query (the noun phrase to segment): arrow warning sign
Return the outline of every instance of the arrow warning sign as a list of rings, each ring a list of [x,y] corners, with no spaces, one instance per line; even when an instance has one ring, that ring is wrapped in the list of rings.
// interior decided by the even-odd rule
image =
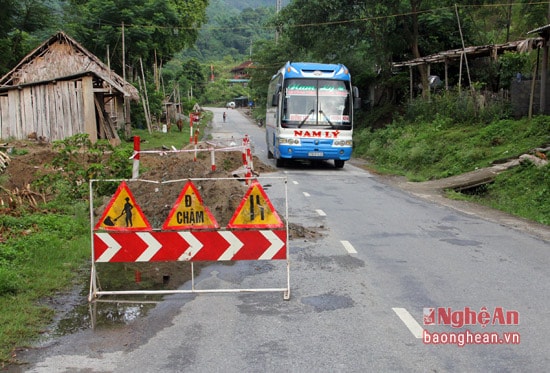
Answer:
[[[163,225],[162,229],[188,229],[193,228],[198,229],[215,228],[219,228],[219,225],[207,207],[203,203],[202,199],[195,185],[190,181],[188,181],[183,188],[168,217]]]
[[[280,228],[284,226],[281,220],[270,201],[260,183],[256,180],[254,180],[247,191],[235,213],[231,219],[228,225],[229,228]]]
[[[123,181],[119,186],[99,221],[96,225],[94,229],[117,230],[125,230],[136,231],[151,230],[151,226],[145,217],[140,207],[135,201],[134,197],[125,181]]]

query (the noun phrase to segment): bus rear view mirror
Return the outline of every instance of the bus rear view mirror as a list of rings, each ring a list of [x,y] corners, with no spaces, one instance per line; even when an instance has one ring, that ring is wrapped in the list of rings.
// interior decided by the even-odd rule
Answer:
[[[279,96],[279,95],[281,91],[281,84],[277,84],[275,91],[272,97],[271,107],[272,106],[278,106]]]
[[[272,97],[271,107],[272,106],[278,106],[278,103],[279,93],[275,93]]]
[[[355,109],[359,109],[361,106],[361,99],[359,95],[359,90],[357,86],[353,86],[352,88],[353,92],[353,108]]]
[[[362,102],[360,97],[354,97],[353,104],[353,109],[355,110],[360,108]]]

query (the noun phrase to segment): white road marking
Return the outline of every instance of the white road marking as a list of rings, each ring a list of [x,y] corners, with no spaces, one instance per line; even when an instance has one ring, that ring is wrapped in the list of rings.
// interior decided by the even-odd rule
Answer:
[[[297,181],[293,180],[293,182],[292,180],[293,184],[297,185],[300,183]]]
[[[306,192],[303,192],[304,196],[306,197],[310,197],[310,194]]]
[[[391,308],[398,316],[412,333],[414,337],[418,339],[422,338],[423,329],[420,325],[411,315],[405,308]]]
[[[342,244],[349,254],[356,254],[357,252],[354,248],[352,244],[348,241],[344,240],[340,242],[342,243]]]
[[[323,210],[319,209],[314,210],[318,213],[318,215],[322,216],[326,216],[326,214]]]

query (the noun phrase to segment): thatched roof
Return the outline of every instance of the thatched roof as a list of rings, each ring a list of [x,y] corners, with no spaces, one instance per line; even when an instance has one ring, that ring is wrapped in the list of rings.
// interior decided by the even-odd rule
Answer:
[[[134,100],[139,100],[139,94],[137,89],[111,70],[98,58],[73,39],[63,32],[58,32],[45,42],[31,52],[20,61],[18,65],[0,79],[0,88],[35,84],[58,80],[64,80],[70,77],[74,77],[92,73],[116,90]]]

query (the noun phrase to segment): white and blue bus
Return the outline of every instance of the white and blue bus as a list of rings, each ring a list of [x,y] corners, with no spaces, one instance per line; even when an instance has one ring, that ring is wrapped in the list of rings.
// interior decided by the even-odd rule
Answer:
[[[357,88],[352,86],[350,73],[346,67],[340,64],[328,64],[287,62],[272,78],[269,85],[266,107],[266,138],[268,158],[275,158],[277,167],[284,166],[285,160],[294,159],[323,160],[334,160],[335,168],[342,168],[346,160],[350,159],[352,151],[353,113],[361,104]]]

